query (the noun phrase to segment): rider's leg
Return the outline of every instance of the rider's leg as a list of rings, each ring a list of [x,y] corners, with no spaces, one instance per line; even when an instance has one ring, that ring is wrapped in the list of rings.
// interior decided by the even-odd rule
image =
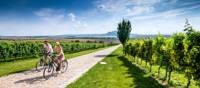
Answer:
[[[55,58],[54,61],[57,65],[56,67],[56,71],[59,71],[59,62],[57,58]]]
[[[57,59],[57,63],[58,67],[57,65],[57,71],[60,71],[61,67],[61,57],[63,56],[58,56]]]

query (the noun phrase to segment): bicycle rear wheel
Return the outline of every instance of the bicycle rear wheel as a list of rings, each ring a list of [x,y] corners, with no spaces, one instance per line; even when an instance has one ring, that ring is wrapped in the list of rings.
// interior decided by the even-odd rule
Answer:
[[[45,67],[43,72],[43,76],[46,80],[47,79],[51,76],[52,76],[53,72],[54,72],[54,68],[52,64],[50,65]]]
[[[44,66],[44,61],[42,59],[36,63],[36,68],[35,66],[36,70],[36,71],[40,72],[41,70],[41,66]]]
[[[67,60],[63,60],[61,63],[61,69],[60,69],[62,73],[66,72],[68,67],[68,61]]]

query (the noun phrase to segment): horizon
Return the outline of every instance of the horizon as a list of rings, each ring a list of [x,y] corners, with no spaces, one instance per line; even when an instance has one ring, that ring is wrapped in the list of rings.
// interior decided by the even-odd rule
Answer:
[[[49,36],[49,37],[53,36],[51,37],[56,36],[64,36],[62,35],[67,36],[71,36],[84,35],[103,35],[108,33],[110,32],[105,32],[107,33],[102,33],[96,34],[98,33],[94,34],[96,33],[92,34],[64,34],[50,35],[13,35],[15,36],[11,35],[9,35],[7,36],[10,37],[15,37],[13,36],[22,37],[34,37],[45,36]],[[129,34],[132,35],[159,35],[157,34],[166,35],[172,35],[175,33],[169,34],[164,34],[160,33],[154,34],[142,34],[134,33]],[[1,35],[0,36],[1,37],[6,37],[7,35]],[[112,32],[114,31],[109,31]]]
[[[60,1],[54,0],[2,0],[0,3],[0,36],[37,36],[56,35],[79,34],[102,34],[113,31],[117,31],[117,24],[124,18],[130,20],[132,26],[132,30],[131,34],[143,34],[145,35],[162,33],[160,34],[171,34],[179,32],[183,32],[185,22],[185,18],[188,18],[190,23],[196,30],[200,31],[200,11],[197,10],[200,9],[200,1],[198,0],[145,0],[117,0],[119,1],[111,0],[58,0]]]

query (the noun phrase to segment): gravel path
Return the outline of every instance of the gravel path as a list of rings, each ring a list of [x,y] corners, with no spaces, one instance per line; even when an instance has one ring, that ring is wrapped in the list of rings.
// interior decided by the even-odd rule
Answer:
[[[65,87],[76,80],[91,68],[100,61],[107,55],[111,53],[113,51],[120,46],[113,46],[113,47],[96,52],[81,56],[68,60],[69,64],[68,70],[65,73],[59,74],[56,76],[50,77],[50,79],[46,80],[44,79],[42,75],[42,70],[41,72],[37,72],[34,70],[26,71],[19,73],[17,73],[6,76],[0,78],[0,88],[63,88]]]

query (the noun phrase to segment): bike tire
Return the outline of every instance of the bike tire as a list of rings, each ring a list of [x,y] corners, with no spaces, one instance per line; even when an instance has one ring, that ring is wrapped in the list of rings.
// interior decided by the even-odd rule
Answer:
[[[61,62],[61,70],[60,68],[61,72],[62,73],[63,73],[67,71],[68,67],[68,62],[69,61],[65,60]]]
[[[50,75],[51,77],[54,71],[54,67],[52,65],[48,65],[50,66],[46,66],[44,69],[43,74],[44,79],[47,79],[45,80],[49,79]]]

